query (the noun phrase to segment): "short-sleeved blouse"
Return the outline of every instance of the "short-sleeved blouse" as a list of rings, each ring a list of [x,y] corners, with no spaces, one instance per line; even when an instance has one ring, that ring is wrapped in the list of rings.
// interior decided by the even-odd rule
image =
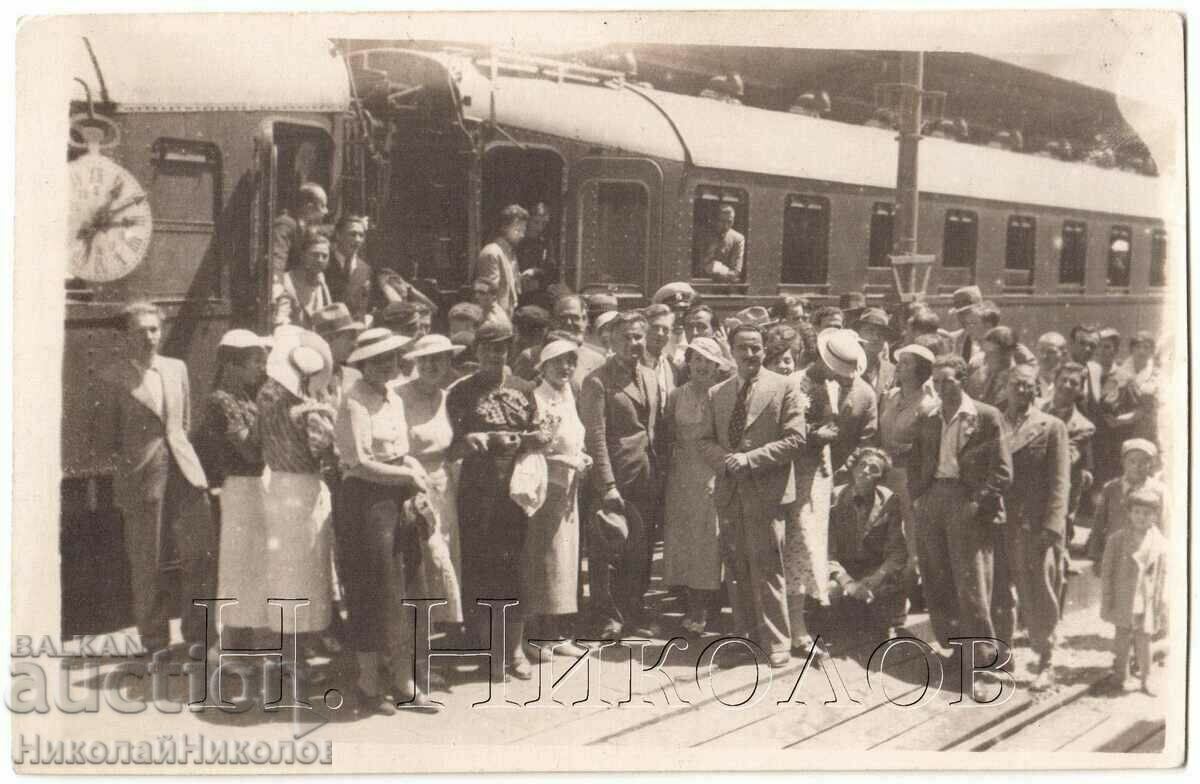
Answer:
[[[219,486],[227,476],[261,476],[264,467],[258,431],[258,409],[253,397],[224,389],[217,389],[210,394],[206,401],[200,432],[195,440],[198,453],[211,486]],[[247,459],[246,453],[234,447],[234,439],[244,437],[246,445],[253,451],[254,459]]]
[[[362,461],[394,462],[409,453],[408,432],[403,402],[392,389],[385,387],[383,394],[360,378],[346,393],[337,420],[336,435],[340,461],[346,475],[370,480],[370,476],[360,475]]]

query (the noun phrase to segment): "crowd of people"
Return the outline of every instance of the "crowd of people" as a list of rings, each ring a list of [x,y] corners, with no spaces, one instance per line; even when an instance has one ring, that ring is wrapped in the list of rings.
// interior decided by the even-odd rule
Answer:
[[[277,259],[285,303],[270,337],[235,328],[219,343],[217,376],[199,417],[191,416],[187,367],[158,353],[164,315],[151,303],[126,308],[129,355],[107,378],[118,440],[117,502],[124,512],[137,624],[147,649],[167,646],[168,617],[155,564],[163,525],[172,527],[184,568],[183,597],[236,597],[221,617],[223,647],[252,647],[279,634],[267,598],[305,598],[294,619],[307,659],[352,652],[359,710],[391,714],[397,701],[427,704],[412,671],[413,624],[405,599],[439,599],[431,617],[448,647],[487,649],[491,631],[483,598],[517,600],[504,614],[506,650],[491,677],[532,678],[531,659],[582,655],[588,640],[728,633],[757,643],[771,667],[783,667],[839,627],[888,637],[903,633],[908,614],[927,607],[937,649],[948,656],[952,637],[1012,640],[1019,624],[1027,632],[1034,689],[1050,688],[1074,522],[1092,521],[1087,550],[1103,580],[1102,615],[1117,627],[1114,685],[1127,689],[1132,648],[1143,688],[1150,689],[1150,640],[1164,628],[1165,527],[1157,419],[1163,373],[1153,335],[1140,331],[1126,341],[1114,330],[1086,323],[1041,335],[1031,351],[975,286],[954,292],[952,332],[923,304],[885,312],[858,294],[815,310],[797,296],[721,319],[685,281],[667,284],[642,308],[624,308],[611,292],[556,292],[549,309],[524,300],[517,254],[530,214],[516,205],[503,210],[500,230],[472,268],[474,300],[442,312],[397,275],[356,274],[368,222],[352,215],[339,220],[333,242],[301,226],[324,216],[317,203],[286,238],[299,255]],[[677,630],[647,604],[654,554],[661,541],[664,581],[686,608]],[[190,606],[183,608],[185,642],[203,642],[205,629]]]

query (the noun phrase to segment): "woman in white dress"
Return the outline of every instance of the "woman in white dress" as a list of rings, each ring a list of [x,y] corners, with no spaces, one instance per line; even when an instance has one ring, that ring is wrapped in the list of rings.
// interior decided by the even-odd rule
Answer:
[[[446,408],[446,383],[451,374],[452,358],[463,351],[465,347],[452,344],[448,338],[439,334],[426,334],[409,346],[403,358],[415,364],[416,376],[394,388],[403,403],[408,431],[409,454],[421,464],[426,476],[426,494],[437,518],[437,527],[434,533],[449,554],[451,568],[447,570],[433,558],[423,558],[417,573],[417,588],[421,596],[430,599],[444,599],[448,604],[433,609],[435,622],[456,627],[464,621],[460,586],[461,564],[457,504],[457,473],[450,470],[449,450],[453,439],[453,429]]]
[[[583,450],[585,429],[579,417],[570,382],[576,370],[579,346],[571,340],[555,339],[542,348],[537,366],[542,380],[532,393],[538,427],[547,443],[542,450],[547,462],[547,484],[545,500],[529,520],[521,556],[521,588],[522,604],[529,639],[565,640],[553,646],[555,653],[578,658],[587,651],[575,644],[566,620],[578,611],[579,541],[578,487],[581,475],[592,463]],[[551,654],[549,647],[531,648],[527,654],[545,659]]]

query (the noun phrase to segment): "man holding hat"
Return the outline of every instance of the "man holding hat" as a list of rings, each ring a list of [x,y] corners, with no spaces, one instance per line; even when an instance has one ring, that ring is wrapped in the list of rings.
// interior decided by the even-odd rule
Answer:
[[[993,407],[971,399],[964,390],[969,368],[961,356],[948,354],[936,358],[931,381],[942,402],[940,408],[920,418],[909,459],[909,487],[915,510],[919,563],[933,629],[941,646],[948,647],[951,637],[995,638],[991,607],[994,542],[993,526],[1005,523],[1004,498],[1012,479],[1012,461],[1001,413]]]
[[[862,376],[863,380],[871,387],[877,398],[893,386],[896,366],[887,358],[888,346],[899,338],[899,334],[891,327],[889,319],[885,311],[879,308],[867,308],[853,325],[863,345],[867,360],[867,364]]]
[[[1059,601],[1065,576],[1066,524],[1070,486],[1070,451],[1066,425],[1058,418],[1042,411],[1034,404],[1038,391],[1038,373],[1035,365],[1015,365],[1008,375],[1005,417],[1013,466],[1012,483],[1005,496],[1007,523],[999,528],[995,544],[992,612],[997,638],[1012,646],[1019,605],[1022,624],[1028,629],[1030,646],[1038,657],[1032,689],[1041,692],[1054,684],[1052,661],[1060,612]]]
[[[580,407],[586,431],[586,449],[594,461],[593,481],[598,499],[593,506],[625,513],[629,534],[618,557],[589,564],[593,609],[602,639],[619,638],[623,629],[639,636],[656,636],[643,601],[649,586],[654,531],[660,508],[660,468],[655,450],[660,406],[657,379],[642,363],[647,331],[646,317],[639,311],[629,311],[618,316],[612,328],[613,356],[583,382]]]
[[[790,658],[791,640],[784,576],[783,543],[788,506],[797,500],[792,464],[805,444],[803,397],[797,385],[787,378],[763,369],[764,339],[761,329],[751,324],[739,324],[730,334],[731,347],[737,367],[736,375],[710,388],[700,446],[703,454],[716,473],[713,498],[724,534],[732,539],[735,582],[734,619],[740,633],[746,634],[768,653],[770,667],[785,667]]]

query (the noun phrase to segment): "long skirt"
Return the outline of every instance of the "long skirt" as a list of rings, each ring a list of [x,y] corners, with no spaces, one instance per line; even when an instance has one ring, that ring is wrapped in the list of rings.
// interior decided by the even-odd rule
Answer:
[[[549,482],[544,505],[529,519],[521,559],[521,585],[522,609],[530,615],[558,615],[576,613],[578,608],[579,545],[578,484],[572,470],[565,482]]]
[[[456,475],[447,470],[444,462],[440,462],[424,464],[429,479],[427,497],[437,517],[437,527],[432,537],[439,541],[429,542],[430,547],[436,545],[449,554],[449,563],[445,564],[434,558],[422,558],[416,580],[416,590],[421,597],[432,599],[444,599],[448,604],[433,609],[433,617],[435,621],[460,624],[463,620],[461,589],[461,564]]]
[[[699,590],[716,590],[720,588],[722,577],[722,560],[719,539],[720,528],[712,494],[714,472],[704,461],[696,441],[676,444],[667,481],[664,509],[664,581],[666,585]]]
[[[784,550],[786,589],[789,596],[804,595],[814,599],[823,605],[828,603],[828,531],[833,479],[824,469],[798,461],[795,466],[797,500],[787,507]]]
[[[352,543],[346,559],[346,572],[342,577],[349,613],[352,644],[358,652],[383,652],[388,654],[390,666],[399,666],[406,655],[411,660],[414,610],[401,604],[405,599],[420,598],[415,587],[421,552],[416,526],[403,520],[401,510],[407,494],[397,487],[350,477],[343,479],[346,541]]]
[[[262,570],[266,548],[265,480],[262,476],[231,476],[226,477],[221,488],[221,525],[219,549],[218,591],[221,598],[237,599],[237,605],[227,605],[222,608],[220,620],[222,627],[265,628],[268,624],[268,588]]]
[[[308,601],[295,611],[295,632],[301,633],[325,630],[330,624],[332,599],[330,497],[327,487],[320,475],[273,471],[268,479],[265,502],[266,554],[262,568],[266,589],[272,598]],[[270,627],[274,628],[281,611],[272,606]],[[289,618],[283,622],[284,632],[291,632],[293,621]]]

